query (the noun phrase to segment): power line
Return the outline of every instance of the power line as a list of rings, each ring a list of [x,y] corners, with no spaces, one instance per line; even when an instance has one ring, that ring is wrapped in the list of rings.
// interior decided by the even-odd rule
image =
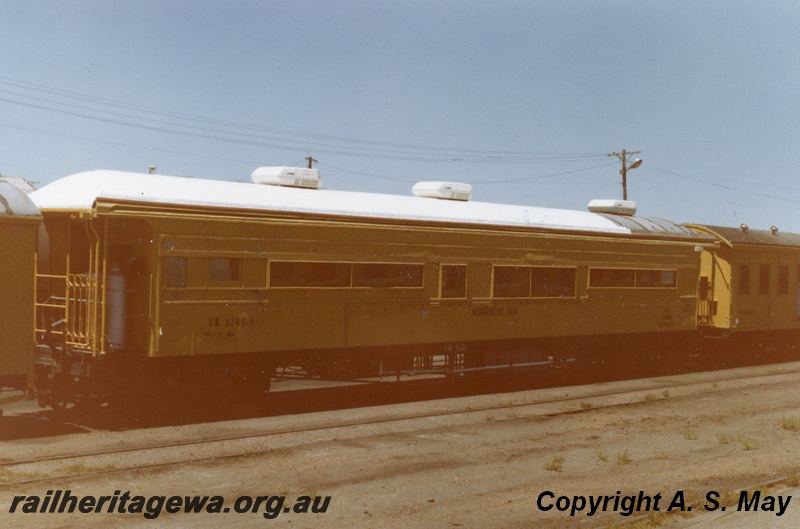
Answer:
[[[128,113],[72,103],[5,90],[0,91],[14,97],[37,101],[33,103],[7,98],[0,99],[8,103],[124,126],[160,132],[249,144],[287,150],[299,150],[299,147],[284,144],[299,144],[306,148],[312,141],[316,152],[324,152],[318,148],[337,149],[324,151],[329,154],[365,157],[389,157],[393,159],[412,161],[461,163],[540,163],[571,162],[603,156],[599,153],[552,153],[451,148],[374,141],[264,127],[130,104],[120,101],[60,90],[0,76],[0,83],[20,89],[112,108],[128,110],[159,118],[145,117]],[[78,112],[42,105],[41,103],[82,110]],[[154,123],[159,126],[145,125],[123,120],[134,120]],[[190,132],[184,130],[164,129],[163,125],[198,131]],[[181,120],[215,127],[185,124],[173,120]],[[114,118],[92,115],[84,112],[103,114]],[[245,138],[238,141],[221,135]],[[267,136],[263,134],[279,135],[279,137]],[[263,141],[277,142],[281,144],[267,143]],[[214,133],[216,137],[204,133]]]
[[[574,170],[547,174],[509,179],[474,182],[477,184],[486,184],[509,183],[528,181],[549,178],[582,172],[605,167],[612,165],[616,165],[616,161],[611,163],[608,163]]]
[[[512,183],[538,180],[582,172],[617,164],[613,162],[574,170],[548,174],[527,176],[509,179],[495,180],[481,180],[467,179],[461,181],[474,185],[486,185]],[[411,178],[360,172],[338,167],[325,162],[321,162],[317,164],[326,167],[352,175],[364,176],[388,181],[407,182],[418,182],[421,178]]]
[[[262,161],[254,160],[240,159],[207,155],[159,148],[154,147],[102,140],[75,135],[59,133],[26,127],[23,127],[0,123],[0,127],[46,135],[57,137],[73,139],[104,145],[144,150],[150,152],[156,152],[208,159],[253,164],[258,164]]]
[[[544,152],[451,148],[369,140],[267,127],[133,104],[122,101],[63,90],[0,76],[0,84],[16,90],[0,90],[7,97],[0,97],[2,102],[48,112],[130,128],[225,143],[288,151],[342,156],[360,158],[448,164],[494,164],[525,165],[567,163],[596,160],[608,156],[621,157],[620,153]],[[256,164],[261,162],[134,145],[0,123],[4,127],[52,136],[77,139],[94,143],[195,157]],[[646,168],[680,178],[736,192],[794,203],[800,202],[796,199],[748,190],[654,167],[648,164]],[[496,180],[468,181],[474,185],[502,184],[531,181],[578,173],[613,165],[612,163],[541,175],[529,175]],[[418,179],[353,171],[325,164],[320,164],[349,174],[393,181],[414,182]],[[635,153],[623,151],[625,156]]]
[[[213,135],[202,132],[193,132],[189,130],[178,130],[157,126],[86,114],[0,97],[0,101],[75,117],[149,131],[217,141],[228,143],[294,151],[308,150],[310,143],[293,140],[266,138],[244,133],[227,132],[130,116],[125,117],[169,125],[217,133]],[[340,146],[321,143],[312,145],[314,152],[354,157],[440,163],[517,164],[551,163],[558,162],[573,162],[577,160],[561,159],[542,159],[540,155],[526,156],[482,156],[478,157],[454,156],[450,153],[418,153],[371,148]],[[221,136],[220,133],[244,137],[239,139]],[[271,143],[266,140],[288,143],[296,143],[300,145],[287,145],[280,143]]]
[[[796,199],[780,196],[771,195],[755,191],[742,189],[718,183],[712,182],[708,180],[682,174],[658,168],[647,163],[646,168],[652,170],[662,173],[711,186],[746,194],[752,196],[752,195],[794,203],[800,203],[800,199]]]

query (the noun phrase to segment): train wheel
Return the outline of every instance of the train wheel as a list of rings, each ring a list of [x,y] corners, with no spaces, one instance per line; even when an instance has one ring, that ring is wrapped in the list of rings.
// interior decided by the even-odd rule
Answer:
[[[208,390],[208,396],[211,408],[227,413],[232,412],[236,414],[246,414],[257,413],[266,401],[266,397],[271,384],[271,379],[274,373],[274,368],[269,369],[254,369],[246,371],[232,369],[223,374],[218,374],[209,381]]]
[[[51,405],[54,411],[60,413],[64,413],[75,408],[77,406],[77,402],[69,400],[55,400],[51,401]]]
[[[77,407],[77,399],[74,393],[66,388],[75,384],[66,384],[57,382],[58,378],[53,384],[50,393],[40,396],[40,405],[51,407],[56,413],[64,413]]]
[[[49,407],[58,412],[64,412],[75,407],[77,402],[75,389],[77,385],[75,381],[69,376],[62,373],[53,373],[51,372],[42,377],[42,381],[38,391],[39,395],[38,401],[41,407]]]

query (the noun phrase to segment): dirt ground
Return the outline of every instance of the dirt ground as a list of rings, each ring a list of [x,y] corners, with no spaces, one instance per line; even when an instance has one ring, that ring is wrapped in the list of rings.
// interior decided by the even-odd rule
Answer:
[[[102,457],[89,462],[51,463],[18,471],[0,469],[0,523],[5,527],[236,527],[481,528],[588,528],[637,522],[639,527],[682,523],[681,506],[694,508],[690,515],[705,513],[711,497],[735,511],[740,491],[750,489],[748,500],[759,490],[757,517],[769,527],[780,527],[800,511],[800,496],[792,499],[777,516],[800,473],[800,362],[735,370],[331,412],[122,432],[99,432],[0,442],[0,458],[7,460],[68,451],[141,444],[168,439],[304,428],[304,432]],[[61,489],[77,496],[136,496],[222,496],[229,511],[169,514],[164,507],[154,520],[139,513],[35,514],[23,512],[24,501]],[[9,482],[94,469],[109,470],[106,474],[43,484],[2,485]],[[338,428],[314,429],[325,424],[386,419],[436,410],[454,413],[424,418],[393,420]],[[192,463],[119,472],[123,468],[172,459],[197,459]],[[649,498],[650,511],[625,515],[630,496]],[[253,512],[237,513],[249,504],[246,497],[266,496]],[[593,515],[588,514],[590,500],[609,496]],[[15,496],[26,496],[13,514],[9,512]],[[316,513],[303,501],[320,497]],[[762,376],[733,380],[745,372]],[[581,502],[584,497],[588,506],[570,515]],[[769,481],[790,479],[770,488]]]

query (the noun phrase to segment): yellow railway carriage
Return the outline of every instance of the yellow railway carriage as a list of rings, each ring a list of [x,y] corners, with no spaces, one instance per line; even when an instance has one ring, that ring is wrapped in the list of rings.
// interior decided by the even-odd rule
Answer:
[[[32,390],[33,386],[33,370],[34,336],[33,332],[34,266],[38,232],[42,219],[38,210],[23,192],[9,182],[0,181],[0,253],[2,257],[2,267],[0,271],[0,292],[2,296],[0,303],[0,389]]]
[[[776,227],[770,230],[753,230],[744,225],[738,228],[698,225],[689,225],[693,230],[712,235],[720,241],[719,247],[706,249],[702,254],[699,284],[700,300],[698,318],[702,327],[709,328],[718,335],[739,337],[750,336],[763,340],[768,333],[770,342],[800,345],[800,235],[780,232]]]
[[[666,221],[629,216],[468,202],[460,185],[458,200],[446,200],[448,185],[430,185],[436,198],[337,192],[318,188],[313,171],[298,181],[278,179],[273,186],[97,170],[67,177],[36,191],[31,197],[42,213],[49,238],[48,267],[37,272],[37,332],[39,352],[55,367],[40,373],[48,403],[132,388],[135,381],[148,392],[171,386],[173,378],[186,378],[217,386],[266,387],[275,366],[303,366],[310,375],[351,376],[432,370],[451,372],[545,362],[568,357],[624,357],[667,352],[695,335],[701,247],[715,247],[716,238]]]

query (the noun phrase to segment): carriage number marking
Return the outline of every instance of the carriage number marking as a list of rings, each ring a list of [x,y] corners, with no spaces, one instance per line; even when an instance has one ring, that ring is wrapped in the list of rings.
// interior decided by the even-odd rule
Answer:
[[[513,316],[517,314],[517,307],[511,306],[509,307],[474,307],[472,310],[472,315],[476,317],[487,316]]]
[[[208,326],[217,328],[221,327],[226,328],[236,327],[241,328],[253,327],[256,322],[255,318],[247,316],[237,316],[235,317],[212,317],[208,318]]]

